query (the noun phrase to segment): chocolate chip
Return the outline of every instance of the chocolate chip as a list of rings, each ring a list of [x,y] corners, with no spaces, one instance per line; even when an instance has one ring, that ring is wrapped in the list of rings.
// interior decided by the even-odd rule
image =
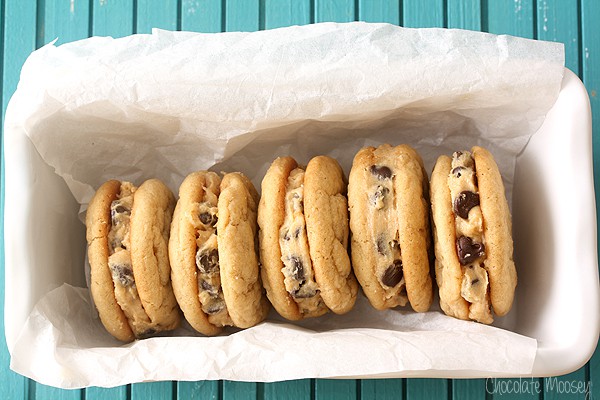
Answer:
[[[385,255],[386,253],[386,243],[385,238],[381,237],[379,238],[378,238],[376,243],[377,251],[380,255]]]
[[[462,236],[457,239],[456,245],[458,254],[459,261],[461,265],[466,265],[471,263],[477,259],[485,255],[485,246],[481,243],[474,242],[470,237]]]
[[[202,224],[213,227],[215,226],[218,220],[217,216],[213,214],[208,212],[203,212],[205,213],[201,213],[199,217]]]
[[[300,236],[301,230],[302,229],[298,228],[294,231],[293,237],[296,238],[298,238]]]
[[[289,234],[289,230],[288,232],[287,230],[283,237],[284,240],[287,241],[291,240],[291,238]]]
[[[301,260],[297,257],[292,256],[289,259],[292,269],[292,276],[293,276],[295,280],[299,281],[304,282],[305,278],[305,273],[303,264]]]
[[[292,297],[299,299],[308,298],[310,298],[318,294],[319,291],[317,290],[312,289],[308,289],[304,286],[303,285],[300,289],[296,290],[291,293]]]
[[[456,198],[454,202],[454,213],[464,219],[468,219],[469,210],[480,204],[480,200],[479,195],[473,192],[469,191],[462,191]]]
[[[379,180],[388,179],[392,177],[392,172],[390,168],[386,166],[380,166],[372,165],[370,168],[370,172],[378,178]]]
[[[394,260],[393,264],[390,265],[385,271],[380,281],[385,285],[389,287],[393,287],[397,285],[402,279],[403,275],[403,266],[401,260]]]
[[[131,265],[127,264],[109,264],[113,278],[118,280],[120,284],[126,287],[134,285],[134,278],[132,269]]]
[[[464,154],[462,151],[457,151],[453,153],[453,158],[458,158]]]
[[[466,169],[465,168],[461,166],[457,166],[451,170],[451,174],[455,176],[456,178],[460,178],[462,175],[462,171]]]
[[[477,278],[471,281],[471,283],[472,285],[477,284],[480,280]]]
[[[377,186],[377,187],[372,197],[372,203],[379,209],[383,207],[383,201],[385,197],[389,192],[389,189],[385,187],[381,186]]]
[[[137,339],[141,339],[147,338],[158,332],[154,329],[152,328],[149,328],[143,332],[136,335]]]
[[[219,312],[225,308],[225,302],[221,300],[217,300],[219,301],[210,302],[206,308],[203,307],[203,311],[208,314],[215,314]]]
[[[210,273],[216,270],[218,270],[219,266],[219,255],[217,249],[213,249],[208,252],[202,252],[198,251],[196,255],[196,264],[198,268],[201,273]]]

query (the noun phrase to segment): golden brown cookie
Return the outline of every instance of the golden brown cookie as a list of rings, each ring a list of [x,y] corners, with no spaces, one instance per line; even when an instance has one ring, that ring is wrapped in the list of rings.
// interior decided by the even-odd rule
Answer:
[[[351,247],[353,268],[367,298],[376,309],[383,309],[410,304],[415,311],[422,312],[429,310],[432,300],[432,283],[429,264],[429,208],[427,188],[427,176],[420,156],[408,145],[392,146],[385,144],[377,148],[365,147],[356,154],[349,177],[348,198],[350,210]]]
[[[159,180],[149,180],[137,188],[130,183],[111,180],[100,187],[91,201],[86,214],[88,253],[91,270],[91,292],[102,322],[109,332],[118,339],[127,341],[148,336],[161,331],[174,329],[180,324],[179,310],[170,284],[170,268],[167,250],[167,245],[174,202],[173,194]]]
[[[217,210],[221,179],[215,172],[199,171],[187,176],[181,185],[179,191],[179,199],[174,213],[169,244],[169,252],[171,263],[171,274],[175,296],[187,320],[194,329],[206,335],[218,334],[224,326],[233,324],[226,307],[221,286],[216,229],[218,214]]]
[[[347,252],[348,220],[343,173],[337,162],[329,157],[320,156],[312,159],[305,170],[291,157],[279,157],[272,163],[262,182],[262,194],[259,207],[258,223],[260,227],[259,236],[263,283],[270,301],[281,316],[290,320],[320,316],[330,309],[339,314],[349,311],[354,306],[357,290],[357,283],[352,273]]]
[[[248,178],[241,173],[236,172],[226,174],[223,178],[221,184],[221,191],[218,201],[218,215],[217,230],[222,289],[229,313],[235,326],[242,328],[247,328],[255,325],[265,319],[269,308],[268,302],[264,294],[259,272],[257,240],[257,211],[259,196],[255,188]]]
[[[513,248],[511,229],[511,218],[501,176],[493,157],[487,150],[476,146],[472,150],[455,152],[452,158],[445,156],[439,157],[433,171],[430,186],[436,260],[436,274],[442,310],[447,314],[462,319],[470,319],[485,323],[493,322],[493,313],[500,316],[504,315],[510,310],[517,281],[516,270],[512,256]]]

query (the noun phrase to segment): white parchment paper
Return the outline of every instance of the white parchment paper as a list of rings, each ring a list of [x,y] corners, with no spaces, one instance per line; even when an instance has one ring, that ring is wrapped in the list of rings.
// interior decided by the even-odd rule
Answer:
[[[510,196],[515,158],[541,123],[559,93],[563,70],[563,47],[559,44],[457,30],[402,28],[386,24],[328,23],[252,33],[203,34],[161,31],[119,39],[93,38],[56,47],[50,44],[33,53],[27,61],[7,114],[7,131],[27,134],[43,159],[63,177],[83,211],[98,185],[114,177],[138,183],[153,176],[162,179],[175,193],[186,174],[199,169],[245,172],[259,189],[263,173],[277,155],[293,155],[302,164],[319,153],[336,157],[348,174],[356,150],[365,145],[409,143],[422,154],[429,172],[436,157],[478,144],[488,147],[496,156]],[[11,352],[11,369],[44,383],[62,387],[111,386],[144,380],[171,379],[223,379],[267,381],[309,377],[364,376],[405,371],[460,370],[524,375],[531,371],[536,351],[536,341],[496,327],[455,320],[434,311],[422,314],[395,310],[376,312],[361,297],[355,309],[344,317],[331,315],[295,324],[286,323],[272,313],[268,321],[256,327],[215,338],[204,338],[182,327],[172,335],[121,345],[102,330],[86,289],[64,285],[43,297],[31,314]],[[510,329],[510,321],[498,324]]]

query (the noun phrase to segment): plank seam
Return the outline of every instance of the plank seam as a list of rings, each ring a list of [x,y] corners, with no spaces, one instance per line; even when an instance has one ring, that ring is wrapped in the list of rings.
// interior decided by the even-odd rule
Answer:
[[[584,55],[583,36],[583,17],[582,0],[577,0],[577,26],[578,26],[577,30],[578,50],[578,76],[583,83],[583,59]],[[588,373],[589,371],[589,362],[588,364]]]
[[[89,2],[88,19],[88,37],[94,36],[93,35],[93,22],[94,4],[94,0],[90,0]]]
[[[132,23],[133,27],[133,34],[136,34],[138,31],[138,18],[137,14],[138,6],[138,2],[137,0],[133,0],[132,6],[133,8],[133,19]]]
[[[227,4],[226,0],[221,0],[221,32],[226,32],[226,26],[227,8]]]
[[[266,8],[265,1],[267,0],[259,0],[259,4],[258,5],[259,9],[258,16],[259,21],[258,22],[258,29],[262,31],[263,30],[265,30],[266,24],[265,18]]]
[[[537,0],[532,0],[532,8],[533,6],[532,15],[533,35],[533,40],[537,40],[539,36],[538,33],[538,28],[539,30],[538,23],[538,4]]]
[[[181,31],[182,29],[182,12],[183,4],[182,0],[177,0],[176,20],[176,29],[177,31]]]
[[[45,0],[36,0],[36,39],[35,43],[36,49],[40,48],[44,43],[44,39],[45,33],[44,35],[45,5]]]
[[[489,32],[489,24],[488,17],[489,13],[488,6],[489,8],[488,1],[489,0],[481,0],[480,7],[480,17],[481,31],[484,32]]]
[[[443,0],[442,5],[442,10],[443,14],[442,18],[443,20],[442,25],[444,28],[448,28],[448,9],[449,5],[448,4],[448,0]]]

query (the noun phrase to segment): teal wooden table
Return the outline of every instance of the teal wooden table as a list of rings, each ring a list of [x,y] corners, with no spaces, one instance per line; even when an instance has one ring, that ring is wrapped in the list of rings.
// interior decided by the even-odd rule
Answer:
[[[0,0],[0,59],[2,119],[9,100],[17,85],[22,64],[31,51],[57,38],[59,44],[95,35],[119,37],[135,33],[148,33],[153,28],[207,32],[234,31],[253,31],[291,25],[328,21],[344,22],[356,20],[397,24],[408,27],[439,27],[460,28],[561,42],[565,44],[566,66],[579,76],[587,88],[592,107],[593,120],[594,170],[597,177],[600,166],[600,45],[600,0],[232,0]],[[4,339],[4,298],[0,298],[0,399],[236,399],[240,398],[293,399],[405,399],[428,398],[434,399],[519,398],[600,398],[600,351],[582,368],[555,381],[566,383],[561,386],[549,386],[540,378],[541,390],[533,393],[518,393],[524,390],[503,390],[485,379],[465,380],[421,379],[363,380],[302,380],[270,384],[221,381],[139,383],[111,389],[92,388],[70,391],[47,387],[13,373],[9,368],[9,356]],[[0,292],[4,287],[4,252],[0,249]],[[576,393],[574,384],[585,384],[590,392]],[[509,379],[504,388],[517,387]],[[596,179],[596,193],[600,192]]]

